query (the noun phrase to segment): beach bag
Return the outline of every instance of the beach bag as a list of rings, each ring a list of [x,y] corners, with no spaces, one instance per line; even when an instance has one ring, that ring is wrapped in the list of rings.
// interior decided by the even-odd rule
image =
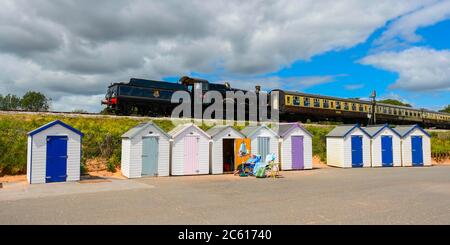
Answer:
[[[239,156],[242,157],[248,155],[248,151],[244,142],[242,142],[240,146],[239,152]]]
[[[258,178],[265,178],[266,176],[266,174],[265,167],[259,167],[256,171],[255,177]]]

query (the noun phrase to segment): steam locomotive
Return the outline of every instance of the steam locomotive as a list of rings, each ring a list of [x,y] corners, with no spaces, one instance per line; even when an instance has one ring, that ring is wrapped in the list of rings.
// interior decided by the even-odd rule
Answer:
[[[369,124],[369,117],[376,117],[376,123],[409,124],[418,124],[425,127],[450,128],[450,114],[421,109],[380,103],[356,99],[348,99],[289,91],[277,89],[268,92],[267,101],[268,107],[275,105],[279,112],[281,121],[300,121],[304,122],[329,121],[335,121],[347,123],[359,123],[364,125]],[[102,104],[106,105],[107,110],[118,115],[129,115],[134,113],[145,116],[156,116],[161,117],[170,116],[172,111],[180,103],[171,103],[172,95],[177,91],[184,91],[193,96],[194,89],[200,89],[203,94],[209,91],[218,91],[225,97],[227,91],[237,92],[238,91],[247,92],[247,90],[232,88],[229,83],[221,84],[210,83],[206,80],[184,76],[176,83],[132,78],[126,83],[114,83],[110,85]],[[259,93],[262,93],[260,87],[256,86],[255,91],[260,101]],[[278,94],[277,98],[270,98],[275,90]],[[248,105],[246,101],[246,110],[248,110]],[[268,108],[269,113],[272,108]]]

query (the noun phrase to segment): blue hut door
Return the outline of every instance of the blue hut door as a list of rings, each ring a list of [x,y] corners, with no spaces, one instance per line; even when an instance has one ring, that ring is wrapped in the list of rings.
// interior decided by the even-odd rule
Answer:
[[[57,182],[65,182],[67,178],[67,148],[68,136],[48,136],[47,139],[46,162],[46,183]]]
[[[352,167],[362,167],[363,165],[363,155],[362,140],[362,136],[352,136],[351,139],[352,157]]]
[[[382,161],[382,166],[385,167],[392,167],[393,165],[393,151],[392,136],[381,136],[381,141]]]
[[[411,138],[412,156],[412,165],[415,166],[422,166],[423,164],[423,146],[422,137],[420,136],[412,136]]]
[[[143,139],[142,152],[142,173],[140,173],[144,176],[157,176],[158,174],[158,138],[156,137],[144,137]]]
[[[268,137],[258,137],[258,152],[261,156],[264,161],[266,157],[270,152],[270,138]]]

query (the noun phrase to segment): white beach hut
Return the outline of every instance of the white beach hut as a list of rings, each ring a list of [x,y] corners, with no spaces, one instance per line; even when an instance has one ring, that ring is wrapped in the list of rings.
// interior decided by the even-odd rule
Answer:
[[[28,183],[32,184],[58,182],[72,181],[76,181],[80,180],[81,154],[81,147],[83,134],[78,130],[58,120],[56,120],[28,133],[27,168],[27,177]]]
[[[364,129],[371,137],[371,167],[401,167],[401,140],[400,135],[386,124],[384,125],[377,125],[365,127]]]
[[[220,126],[216,126],[210,129],[206,132],[211,138],[211,157],[210,172],[213,174],[222,174],[225,172],[233,172],[237,166],[242,163],[237,162],[238,156],[239,147],[243,142],[245,135],[235,129],[231,126],[225,125]]]
[[[297,123],[280,123],[278,129],[278,135],[280,138],[280,154],[281,170],[295,170],[312,169],[312,137],[311,133],[306,130],[301,124]]]
[[[252,154],[256,154],[261,156],[263,160],[265,159],[268,154],[275,154],[275,162],[279,162],[279,148],[278,150],[279,142],[279,138],[278,134],[271,129],[265,125],[259,126],[249,126],[243,129],[241,133],[251,140],[251,148]]]
[[[205,132],[194,124],[190,123],[190,124],[179,125],[168,133],[172,138],[172,145],[171,175],[188,175],[209,174],[209,163],[210,155],[209,146],[210,136]]]
[[[326,137],[327,151],[327,165],[344,168],[361,167],[371,167],[370,158],[370,144],[371,138],[365,130],[361,128],[359,124],[353,125],[341,125],[332,130]]]
[[[418,125],[407,125],[403,126],[398,126],[393,129],[401,136],[402,166],[431,166],[431,148],[430,135],[422,128]]]
[[[121,170],[123,175],[129,178],[139,178],[145,176],[169,176],[170,144],[170,136],[154,123],[149,122],[147,123],[143,123],[131,129],[122,136],[122,145]]]

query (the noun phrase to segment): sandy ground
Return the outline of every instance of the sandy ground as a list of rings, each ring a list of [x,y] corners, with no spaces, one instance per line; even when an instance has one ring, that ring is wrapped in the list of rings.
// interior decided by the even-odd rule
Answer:
[[[450,159],[445,159],[447,160],[440,162],[436,162],[433,158],[432,161],[432,165],[450,165]]]
[[[89,172],[88,175],[82,175],[81,180],[86,182],[89,180],[97,179],[101,178],[110,179],[127,179],[121,174],[120,170],[118,170],[114,173],[113,173],[106,171],[101,171]],[[25,182],[27,181],[26,176],[27,175],[20,175],[10,176],[6,176],[0,177],[0,183],[8,183]]]
[[[19,175],[11,176],[5,175],[7,176],[0,177],[0,183],[6,183],[21,182],[25,182],[26,180],[26,175]]]

